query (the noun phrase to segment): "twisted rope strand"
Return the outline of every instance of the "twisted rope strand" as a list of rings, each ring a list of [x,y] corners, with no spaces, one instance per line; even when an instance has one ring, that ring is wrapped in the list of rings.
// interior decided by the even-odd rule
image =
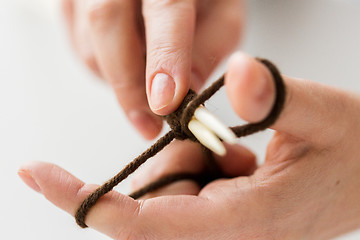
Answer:
[[[154,144],[131,162],[121,171],[101,186],[99,187],[85,199],[77,211],[75,217],[77,224],[83,228],[86,228],[87,226],[85,223],[85,218],[87,214],[91,207],[95,205],[98,199],[113,189],[118,184],[125,179],[139,167],[149,159],[155,155],[171,142],[175,137],[174,131],[170,131],[167,133]]]

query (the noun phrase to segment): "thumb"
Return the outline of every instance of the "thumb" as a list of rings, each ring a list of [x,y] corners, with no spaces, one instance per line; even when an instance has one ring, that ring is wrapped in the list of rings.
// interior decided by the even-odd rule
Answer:
[[[286,88],[286,98],[284,107],[277,121],[271,128],[291,135],[298,138],[323,145],[327,145],[332,144],[347,133],[351,125],[348,120],[351,115],[351,102],[349,94],[330,87],[306,80],[295,79],[284,76],[283,77]],[[226,78],[226,89],[231,103],[236,113],[245,120],[251,122],[258,122],[264,119],[269,113],[274,103],[276,91],[270,71],[260,62],[242,53],[237,53],[232,56]]]

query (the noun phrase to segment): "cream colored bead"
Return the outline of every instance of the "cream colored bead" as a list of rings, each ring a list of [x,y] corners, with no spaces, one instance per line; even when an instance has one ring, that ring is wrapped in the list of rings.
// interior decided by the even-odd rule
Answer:
[[[189,123],[188,126],[189,129],[193,134],[199,141],[202,144],[217,154],[221,156],[223,156],[226,154],[226,150],[224,146],[217,136],[204,125],[199,121],[193,118]]]
[[[201,106],[196,109],[194,113],[194,117],[204,125],[210,130],[215,133],[215,134],[226,142],[230,143],[231,144],[235,144],[236,142],[236,135],[224,124],[215,116],[208,110],[203,106]]]

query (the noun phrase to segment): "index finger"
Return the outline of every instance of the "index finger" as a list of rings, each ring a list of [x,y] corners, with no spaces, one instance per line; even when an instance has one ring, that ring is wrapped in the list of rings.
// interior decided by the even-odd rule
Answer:
[[[159,0],[143,0],[143,12],[146,34],[147,55],[146,72],[147,93],[150,106],[153,111],[158,114],[163,115],[171,113],[179,106],[189,89],[190,83],[191,56],[195,23],[196,10],[195,5],[195,0],[183,0],[179,1]]]
[[[210,202],[204,198],[193,196],[164,197],[143,201],[138,201],[114,191],[111,191],[102,197],[89,212],[86,218],[86,224],[91,227],[115,239],[147,239],[150,237],[165,239],[172,239],[171,232],[175,233],[179,229],[184,230],[184,234],[191,234],[194,222],[201,224],[208,221],[207,218],[210,210],[215,207],[210,208]],[[21,167],[19,173],[20,177],[31,187],[39,191],[52,203],[74,216],[78,208],[84,199],[97,188],[97,186],[86,184],[56,165],[40,162],[32,162]],[[187,221],[190,217],[193,221]]]

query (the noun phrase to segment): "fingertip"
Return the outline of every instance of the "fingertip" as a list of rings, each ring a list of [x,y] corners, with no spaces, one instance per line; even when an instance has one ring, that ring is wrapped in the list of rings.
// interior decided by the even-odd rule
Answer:
[[[18,173],[19,177],[24,181],[24,183],[35,191],[41,193],[43,193],[41,188],[42,182],[46,182],[48,181],[47,177],[49,172],[51,172],[51,167],[52,169],[54,165],[48,163],[37,161],[31,161],[24,164],[19,168]]]
[[[247,176],[252,174],[256,170],[257,166],[256,159],[256,155],[247,148],[243,146],[238,144],[234,145],[225,144],[227,151],[226,156],[222,157],[217,156],[218,162],[224,174],[231,177],[242,176]]]
[[[26,185],[35,191],[39,193],[41,193],[41,190],[39,186],[35,180],[32,176],[30,172],[25,168],[27,167],[21,167],[17,172],[19,176]]]
[[[21,165],[18,171],[18,175],[19,174],[25,173],[28,174],[32,176],[34,175],[38,175],[41,170],[45,168],[46,168],[52,164],[50,164],[45,162],[35,161],[30,161]]]
[[[270,73],[264,65],[244,53],[238,52],[231,57],[227,75],[226,76],[226,89],[231,103],[236,113],[245,120],[251,122],[258,122],[264,119],[270,111],[275,99],[275,87]]]
[[[33,161],[25,164],[20,167],[19,171],[22,175],[21,177],[28,186],[36,190],[36,186],[31,185],[35,183],[38,187],[40,191],[45,197],[47,199],[55,205],[59,207],[69,213],[73,214],[83,199],[79,200],[79,198],[83,198],[83,196],[79,195],[79,191],[84,185],[84,183],[72,175],[68,172],[56,165],[51,163]],[[31,176],[31,179],[27,178]]]

